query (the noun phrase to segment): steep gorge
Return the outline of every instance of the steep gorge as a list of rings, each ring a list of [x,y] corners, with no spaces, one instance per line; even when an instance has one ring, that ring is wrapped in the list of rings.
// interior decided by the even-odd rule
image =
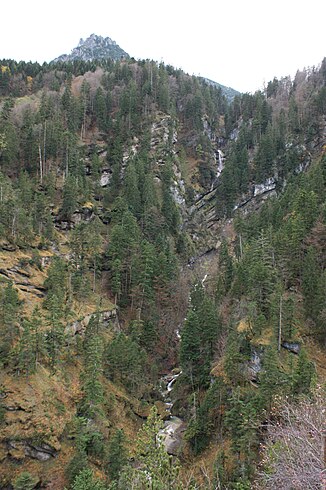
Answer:
[[[88,463],[98,477],[112,483],[112,464],[107,450],[120,428],[125,432],[130,462],[138,456],[134,437],[154,404],[163,418],[168,417],[158,381],[174,368],[182,368],[182,374],[174,373],[172,416],[180,416],[187,424],[182,453],[177,452],[183,464],[183,489],[192,471],[203,489],[210,488],[209,480],[225,478],[223,485],[247,484],[254,477],[253,462],[259,452],[257,438],[265,421],[258,414],[268,412],[268,390],[277,396],[277,384],[291,386],[291,395],[309,392],[313,375],[310,360],[295,357],[284,346],[288,342],[306,346],[322,380],[323,338],[323,285],[324,215],[325,115],[324,110],[325,84],[322,68],[304,78],[313,95],[295,110],[296,86],[288,97],[283,116],[271,113],[283,89],[282,81],[272,94],[239,95],[229,104],[221,90],[171,67],[147,61],[125,60],[100,64],[59,64],[47,67],[16,65],[3,61],[10,74],[8,85],[1,84],[0,152],[1,296],[1,486],[8,489],[23,470],[36,477],[40,488],[65,488]],[[306,274],[311,267],[316,269],[315,300]],[[255,420],[256,432],[241,418],[245,409]],[[275,319],[281,310],[285,318],[281,335]],[[283,347],[273,359],[275,341]],[[205,455],[212,464],[204,469]]]

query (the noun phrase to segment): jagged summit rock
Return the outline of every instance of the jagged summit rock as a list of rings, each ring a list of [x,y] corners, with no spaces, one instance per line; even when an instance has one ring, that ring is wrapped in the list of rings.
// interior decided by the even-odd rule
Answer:
[[[81,38],[78,44],[78,46],[73,49],[70,54],[64,54],[53,60],[53,62],[62,62],[78,60],[89,61],[101,59],[113,59],[115,60],[123,58],[128,58],[129,56],[115,41],[108,37],[99,36],[93,33],[85,40]]]

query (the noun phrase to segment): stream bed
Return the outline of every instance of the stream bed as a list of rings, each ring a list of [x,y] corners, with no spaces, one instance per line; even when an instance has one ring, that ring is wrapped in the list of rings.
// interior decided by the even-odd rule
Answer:
[[[167,375],[161,379],[162,389],[161,393],[163,398],[168,415],[163,428],[159,433],[160,434],[165,448],[168,454],[172,455],[176,455],[178,454],[182,444],[182,435],[185,429],[185,424],[182,419],[171,414],[173,403],[171,399],[171,392],[175,381],[182,372],[178,372],[180,373]]]

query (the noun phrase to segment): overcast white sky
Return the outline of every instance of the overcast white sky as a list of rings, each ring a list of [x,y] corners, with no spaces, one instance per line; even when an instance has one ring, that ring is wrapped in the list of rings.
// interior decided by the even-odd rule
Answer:
[[[128,53],[138,59],[148,58],[170,64],[191,74],[204,76],[240,91],[252,92],[261,87],[275,76],[294,75],[297,69],[319,64],[326,55],[326,0],[222,0],[78,0],[9,0],[1,3],[0,58],[12,58],[17,60],[49,61],[63,53],[69,53],[78,43],[81,37],[85,39],[92,33],[112,38]]]

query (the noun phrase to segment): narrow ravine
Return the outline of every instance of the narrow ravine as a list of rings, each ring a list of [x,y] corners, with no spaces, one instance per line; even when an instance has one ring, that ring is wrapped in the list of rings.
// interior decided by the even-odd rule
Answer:
[[[175,382],[182,373],[182,369],[175,368],[173,371],[163,376],[160,380],[160,391],[165,407],[166,414],[165,418],[164,427],[160,430],[159,434],[166,450],[168,454],[176,456],[180,454],[183,443],[183,434],[186,428],[186,424],[179,416],[172,415],[173,401],[172,393]],[[207,264],[211,262],[216,256],[216,252],[214,249],[213,254],[208,254],[203,263],[203,257],[195,257],[192,267],[197,269],[198,273],[203,276],[199,280],[203,288],[205,288],[205,283],[209,275],[207,272]],[[182,321],[177,327],[175,331],[175,335],[178,341],[181,342],[181,336],[180,331],[182,328]]]
[[[176,380],[182,373],[181,371],[176,374],[168,374],[161,378],[162,391],[161,392],[165,405],[168,416],[164,423],[164,427],[160,432],[164,446],[167,452],[172,455],[177,455],[182,444],[182,434],[184,430],[185,425],[183,421],[179,417],[172,415],[171,410],[172,412],[173,403],[171,397],[171,393],[173,389],[173,386]]]

